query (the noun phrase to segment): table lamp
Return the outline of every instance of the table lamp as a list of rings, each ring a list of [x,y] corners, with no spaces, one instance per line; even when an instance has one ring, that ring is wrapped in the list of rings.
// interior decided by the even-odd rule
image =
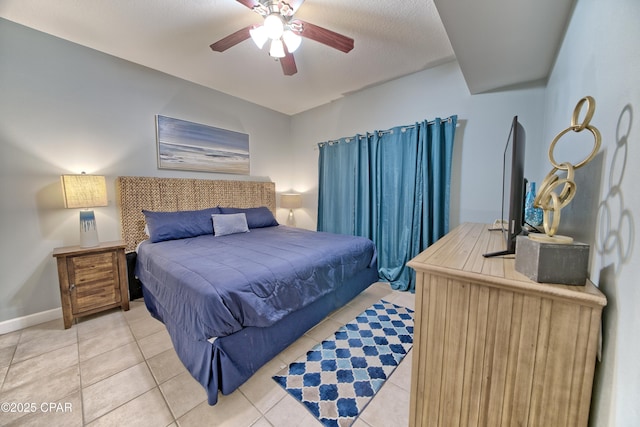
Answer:
[[[106,190],[105,176],[89,175],[83,173],[79,175],[62,175],[61,180],[63,192],[65,208],[80,208],[80,241],[80,247],[94,247],[99,245],[96,222],[94,211],[88,208],[108,205]]]
[[[293,209],[297,209],[302,207],[302,195],[297,193],[286,193],[281,195],[281,208],[289,208],[289,213],[287,221],[287,225],[295,226],[295,220],[293,212]]]

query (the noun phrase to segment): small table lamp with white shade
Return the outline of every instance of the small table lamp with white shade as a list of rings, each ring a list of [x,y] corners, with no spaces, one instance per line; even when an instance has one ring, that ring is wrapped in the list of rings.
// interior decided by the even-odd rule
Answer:
[[[293,212],[293,209],[298,209],[302,207],[302,195],[297,193],[285,193],[280,195],[280,202],[280,207],[289,209],[289,214],[287,220],[287,225],[291,226],[295,226],[295,220]]]
[[[89,175],[83,173],[79,175],[62,175],[61,180],[63,192],[65,208],[80,208],[80,247],[94,247],[99,245],[95,216],[94,211],[88,208],[108,205],[105,176]]]

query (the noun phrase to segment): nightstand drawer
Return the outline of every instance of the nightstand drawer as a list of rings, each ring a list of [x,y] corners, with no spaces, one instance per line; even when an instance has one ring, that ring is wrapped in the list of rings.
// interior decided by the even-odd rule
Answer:
[[[69,276],[72,313],[77,314],[95,309],[106,305],[119,303],[121,299],[119,287],[119,269],[116,254],[112,252],[99,253],[68,258],[67,265]]]

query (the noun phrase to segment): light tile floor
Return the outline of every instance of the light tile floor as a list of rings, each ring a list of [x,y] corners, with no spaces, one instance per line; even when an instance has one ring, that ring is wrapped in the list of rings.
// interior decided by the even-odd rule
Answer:
[[[61,319],[0,336],[0,403],[4,404],[0,413],[0,425],[33,426],[210,426],[257,427],[320,426],[319,422],[272,380],[272,376],[375,302],[381,299],[414,309],[414,294],[391,291],[387,284],[377,283],[367,289],[346,306],[334,312],[268,363],[234,393],[221,397],[215,406],[208,406],[204,390],[189,374],[178,359],[164,325],[150,316],[141,300],[131,301],[131,311],[111,310],[82,319],[65,331]],[[410,352],[352,427],[399,427],[408,425],[411,356]],[[7,412],[6,402],[16,412]]]

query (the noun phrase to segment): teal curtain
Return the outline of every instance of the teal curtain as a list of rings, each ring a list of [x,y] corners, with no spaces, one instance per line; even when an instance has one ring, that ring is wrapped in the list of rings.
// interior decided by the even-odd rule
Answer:
[[[388,281],[394,289],[414,291],[415,285],[415,273],[405,264],[442,236],[448,232],[451,165],[457,116],[452,116],[444,120],[425,121],[406,126],[360,135],[319,144],[319,179],[318,230],[369,237],[375,244],[378,252],[378,267],[381,280]]]

